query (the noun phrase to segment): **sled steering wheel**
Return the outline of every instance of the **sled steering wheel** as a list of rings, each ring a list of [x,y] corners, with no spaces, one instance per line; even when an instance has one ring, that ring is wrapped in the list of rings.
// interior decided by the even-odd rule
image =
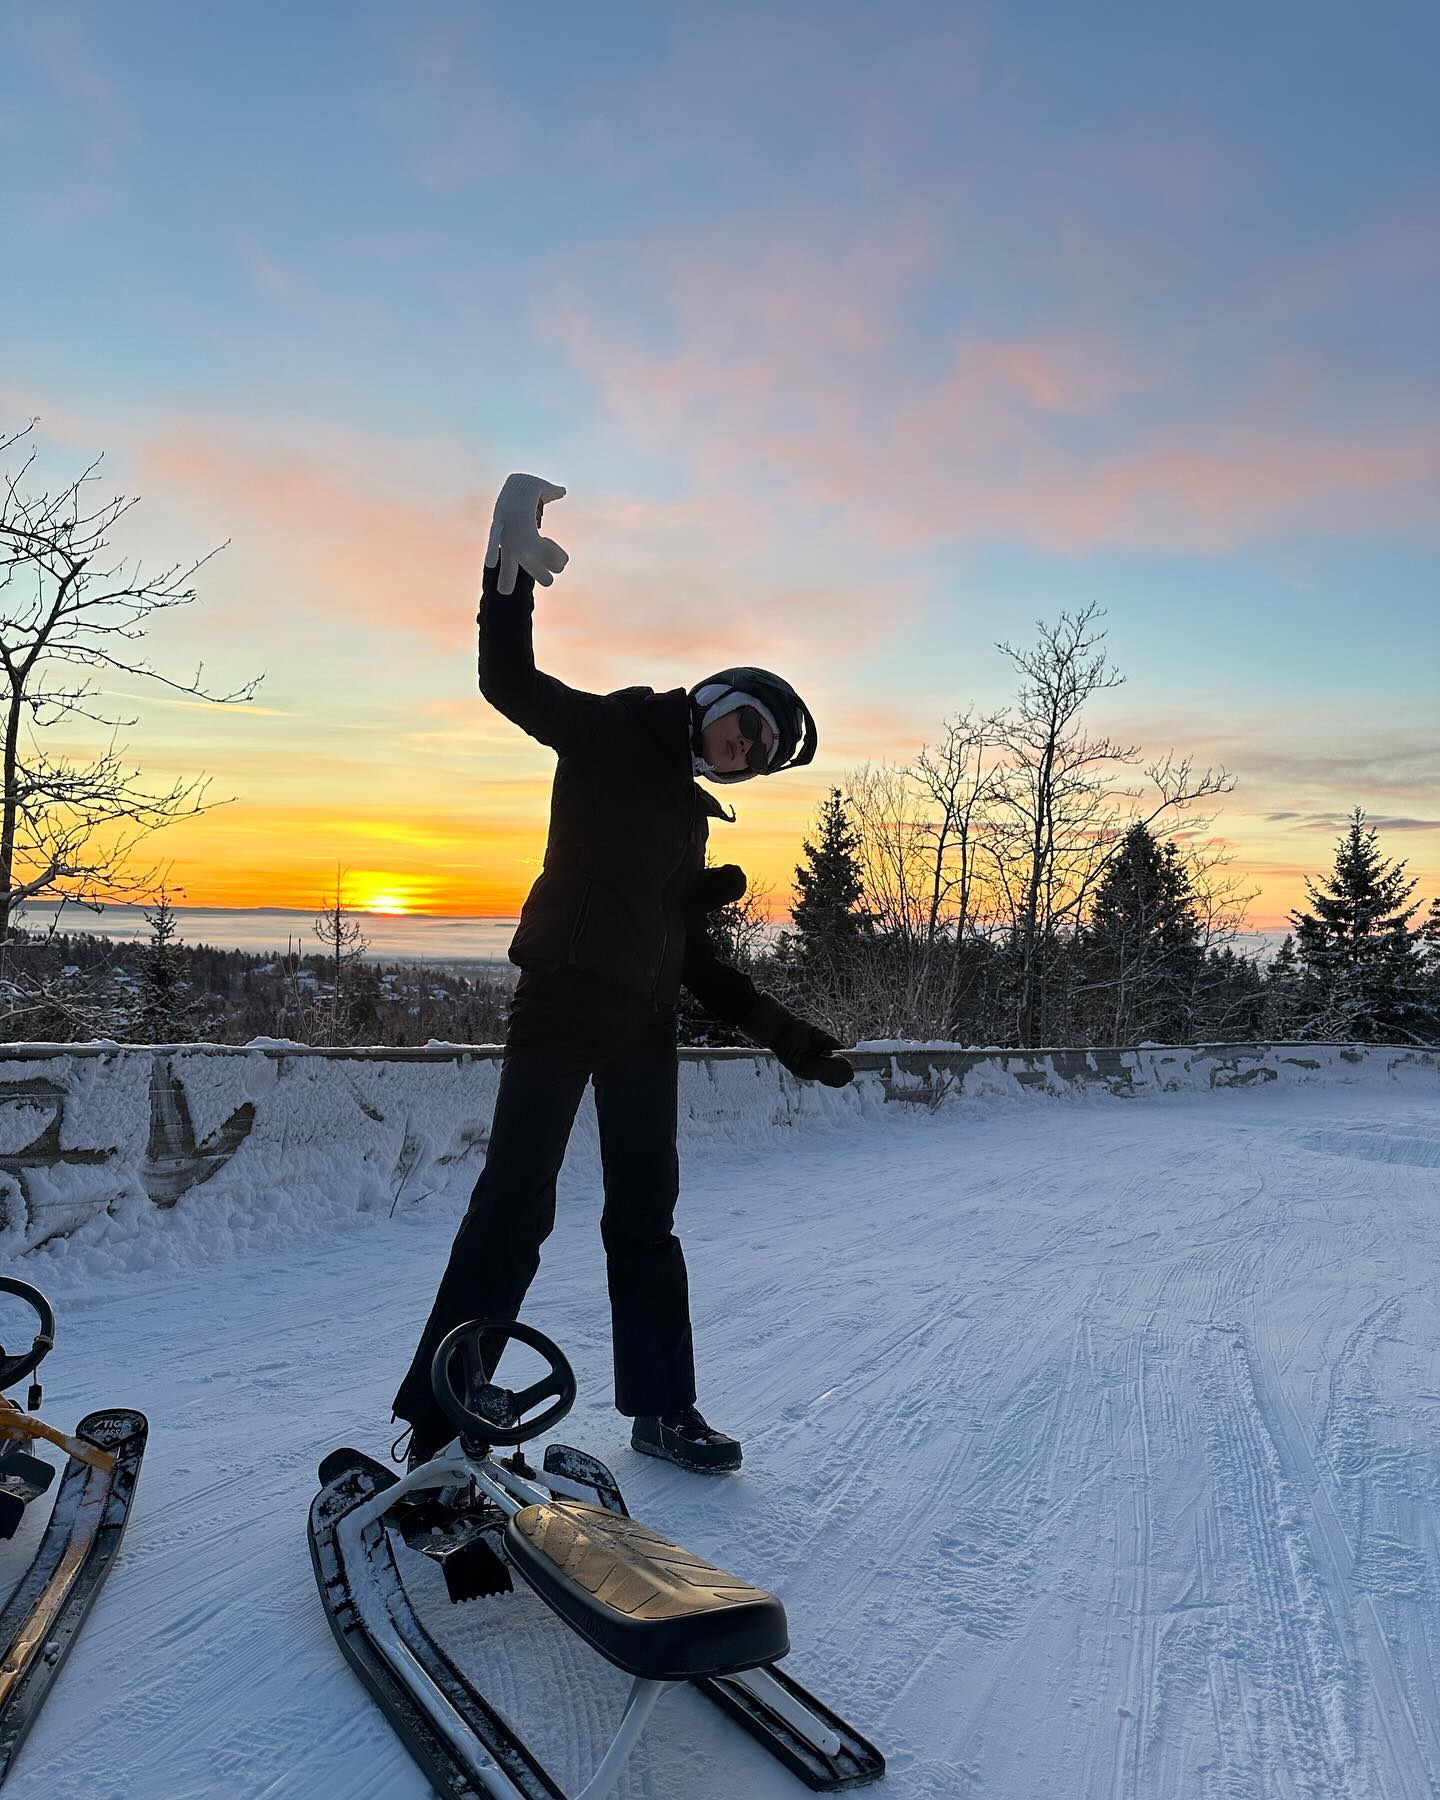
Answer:
[[[12,1295],[20,1299],[34,1311],[39,1321],[39,1329],[28,1352],[8,1357],[0,1345],[0,1390],[7,1388],[32,1373],[54,1346],[55,1321],[52,1309],[44,1294],[33,1285],[8,1276],[0,1276],[0,1292]]]
[[[517,1321],[480,1321],[458,1325],[440,1342],[431,1365],[431,1384],[437,1404],[465,1435],[493,1445],[516,1446],[547,1431],[569,1412],[577,1395],[576,1377],[566,1357],[554,1342],[538,1330]],[[495,1361],[511,1339],[529,1345],[544,1357],[550,1367],[538,1380],[519,1392],[496,1386],[488,1380],[466,1381],[472,1369],[482,1378],[481,1345],[488,1340],[487,1348],[497,1345]],[[553,1397],[555,1403],[527,1422],[523,1416],[538,1403]],[[456,1360],[460,1362],[461,1382],[458,1391],[452,1372]],[[461,1396],[468,1386],[469,1406]]]

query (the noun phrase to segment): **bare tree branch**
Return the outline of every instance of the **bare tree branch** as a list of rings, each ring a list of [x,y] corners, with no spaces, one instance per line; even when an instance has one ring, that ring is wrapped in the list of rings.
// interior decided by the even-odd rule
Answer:
[[[167,791],[149,791],[112,742],[88,761],[47,755],[33,736],[64,721],[85,721],[113,732],[134,724],[134,718],[111,717],[99,683],[116,674],[222,706],[253,699],[260,676],[226,692],[209,690],[201,663],[189,679],[172,677],[123,647],[143,640],[156,615],[196,602],[195,578],[218,551],[149,574],[140,560],[114,557],[111,536],[139,502],[136,496],[97,497],[100,457],[57,491],[30,488],[36,460],[32,422],[0,441],[0,453],[25,448],[17,466],[0,478],[0,671],[0,943],[7,939],[16,907],[42,894],[94,908],[121,895],[148,891],[155,872],[134,867],[136,847],[165,824],[209,810],[208,780],[176,781]]]

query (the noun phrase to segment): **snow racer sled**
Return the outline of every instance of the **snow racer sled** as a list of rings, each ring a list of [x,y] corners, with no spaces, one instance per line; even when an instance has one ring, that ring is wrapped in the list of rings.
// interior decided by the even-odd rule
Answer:
[[[69,1436],[31,1416],[41,1401],[41,1388],[32,1375],[54,1344],[54,1315],[43,1293],[29,1283],[0,1275],[0,1292],[22,1299],[36,1314],[40,1327],[28,1351],[9,1356],[0,1345],[0,1391],[32,1376],[26,1411],[0,1393],[0,1540],[13,1537],[29,1504],[49,1489],[57,1469],[32,1453],[31,1446],[42,1440],[63,1449],[68,1460],[35,1557],[0,1612],[0,1782],[6,1774],[111,1566],[126,1525],[147,1437],[147,1420],[131,1409],[90,1412]]]
[[[324,1460],[309,1522],[311,1556],[325,1611],[342,1650],[443,1800],[566,1800],[566,1795],[515,1731],[431,1636],[405,1593],[391,1533],[440,1562],[452,1601],[499,1594],[512,1588],[511,1570],[600,1655],[634,1679],[617,1735],[574,1800],[599,1800],[611,1791],[656,1701],[670,1686],[689,1683],[814,1790],[833,1791],[872,1782],[885,1772],[877,1749],[775,1665],[789,1650],[785,1610],[778,1598],[714,1567],[631,1518],[612,1474],[596,1459],[562,1444],[550,1443],[538,1473],[516,1447],[553,1427],[573,1406],[577,1385],[569,1363],[553,1341],[524,1324],[477,1322],[452,1330],[437,1350],[431,1373],[437,1399],[459,1432],[458,1442],[403,1478],[354,1450],[337,1450]],[[479,1366],[482,1339],[490,1369],[508,1340],[526,1343],[548,1360],[547,1372],[520,1393],[495,1386]],[[494,1445],[515,1448],[504,1461],[491,1454]],[[554,1402],[528,1422],[524,1416],[546,1399]]]

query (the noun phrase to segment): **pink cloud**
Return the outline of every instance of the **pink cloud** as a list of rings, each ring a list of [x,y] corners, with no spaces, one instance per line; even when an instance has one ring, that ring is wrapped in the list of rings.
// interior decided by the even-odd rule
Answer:
[[[930,521],[943,521],[949,535],[1027,539],[1052,549],[1081,552],[1107,547],[1219,551],[1268,532],[1325,527],[1340,519],[1403,523],[1437,469],[1432,447],[1413,443],[1385,447],[1286,439],[1242,427],[1198,446],[1160,442],[1094,461],[1039,450],[1011,477],[964,471],[954,481],[931,480],[928,495],[922,491],[920,469],[906,499],[889,510],[886,523],[894,543],[910,539]]]
[[[715,668],[741,661],[804,669],[829,650],[852,654],[893,631],[911,601],[903,596],[879,608],[870,582],[811,580],[770,506],[738,494],[661,502],[620,492],[558,502],[546,524],[572,554],[571,568],[537,603],[537,650],[542,666],[574,684],[601,690],[636,683],[687,685]],[[500,475],[487,467],[470,494],[454,493],[455,449],[333,438],[307,452],[271,451],[236,426],[209,419],[155,430],[138,450],[139,471],[150,486],[200,505],[230,535],[236,554],[273,572],[285,600],[382,630],[400,631],[451,649],[470,637],[491,499]],[[461,465],[473,470],[473,450]]]
[[[675,308],[674,348],[627,341],[608,329],[578,298],[549,307],[543,325],[599,387],[606,406],[638,444],[669,448],[678,441],[700,470],[716,470],[750,457],[757,433],[790,425],[799,415],[818,432],[854,436],[866,427],[868,381],[883,380],[895,352],[896,312],[909,289],[934,263],[936,237],[919,213],[898,218],[886,231],[867,240],[837,244],[821,257],[783,236],[758,244],[753,233],[737,227],[695,244],[667,247],[657,254],[656,282]]]
[[[679,457],[700,482],[756,492],[769,483],[777,512],[796,502],[843,512],[872,544],[888,550],[966,539],[1005,538],[1073,552],[1103,547],[1218,551],[1269,532],[1433,527],[1440,445],[1408,423],[1380,417],[1335,425],[1327,370],[1277,367],[1231,395],[1212,394],[1186,366],[1093,331],[1058,328],[1005,338],[960,334],[931,342],[928,362],[904,324],[913,289],[933,271],[934,237],[918,214],[875,239],[817,248],[795,233],[772,245],[749,246],[736,232],[658,255],[659,279],[673,308],[674,331],[656,345],[622,337],[576,302],[550,312],[547,325],[581,371],[598,382],[606,408],[632,443]]]
[[[824,709],[822,740],[827,759],[856,764],[875,758],[902,764],[917,754],[931,721],[919,722],[913,707],[872,703],[861,705],[850,704],[843,695],[837,695],[834,702]]]
[[[863,579],[806,579],[804,551],[788,539],[784,522],[766,500],[724,492],[663,502],[620,495],[565,499],[546,519],[572,556],[572,567],[537,604],[537,629],[567,662],[555,672],[598,689],[643,682],[659,686],[691,683],[715,668],[746,661],[791,670],[808,667],[833,648],[852,655],[882,640],[900,625],[914,603],[908,595],[891,596],[878,608],[873,584]]]
[[[230,520],[242,516],[261,528],[264,557],[286,566],[301,589],[317,602],[373,623],[397,625],[449,640],[455,636],[455,596],[472,586],[476,545],[481,535],[480,501],[445,505],[356,480],[309,457],[246,446],[225,431],[189,428],[152,438],[140,451],[139,464],[145,479],[224,505]]]
[[[1045,339],[998,341],[969,348],[956,364],[968,370],[972,383],[982,388],[986,382],[1009,385],[1037,411],[1051,414],[1081,416],[1098,413],[1125,397],[1155,388],[1163,379],[1157,369],[1102,338],[1077,333],[1072,336],[1055,334]]]

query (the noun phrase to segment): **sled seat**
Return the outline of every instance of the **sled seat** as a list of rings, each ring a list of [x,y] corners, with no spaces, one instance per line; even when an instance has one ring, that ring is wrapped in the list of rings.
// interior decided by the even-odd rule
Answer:
[[[583,1502],[564,1500],[524,1507],[506,1522],[504,1543],[511,1562],[545,1602],[612,1664],[635,1676],[652,1681],[678,1681],[739,1671],[782,1658],[788,1651],[788,1627],[783,1604],[775,1597],[709,1564],[636,1521]]]

